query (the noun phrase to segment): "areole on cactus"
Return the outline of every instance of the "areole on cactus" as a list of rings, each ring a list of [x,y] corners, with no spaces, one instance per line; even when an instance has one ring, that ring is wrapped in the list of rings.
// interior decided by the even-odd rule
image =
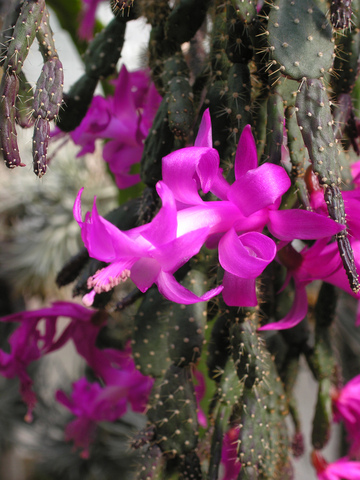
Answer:
[[[294,391],[301,356],[305,358],[318,385],[311,440],[313,448],[312,464],[319,479],[359,478],[359,401],[356,397],[357,377],[341,388],[343,380],[331,332],[336,315],[337,288],[359,299],[360,235],[358,216],[360,201],[357,163],[348,168],[359,153],[359,131],[355,103],[359,94],[360,0],[175,0],[107,0],[113,19],[94,36],[98,0],[59,4],[54,0],[13,0],[4,19],[1,46],[0,144],[7,167],[25,166],[17,144],[16,127],[33,127],[33,170],[40,178],[47,171],[49,138],[65,137],[81,147],[78,156],[94,153],[96,141],[102,141],[102,155],[119,190],[129,188],[129,199],[103,217],[98,213],[95,199],[91,212],[81,213],[81,190],[72,201],[85,249],[64,265],[57,278],[59,287],[75,281],[74,296],[81,296],[85,306],[59,301],[48,307],[1,317],[1,323],[21,323],[9,338],[10,351],[0,350],[0,373],[7,378],[19,377],[21,395],[28,408],[27,421],[37,409],[30,364],[59,349],[70,339],[92,373],[73,382],[73,393],[57,392],[56,399],[76,417],[65,427],[65,436],[89,463],[101,424],[119,422],[129,410],[145,414],[147,424],[130,442],[137,459],[132,478],[198,480],[293,479],[292,457],[304,453],[302,429]],[[55,48],[47,9],[53,6],[56,14],[74,15],[81,23],[77,48],[84,41],[84,74],[63,94],[63,68]],[[149,25],[150,33],[145,67],[134,72],[119,64],[128,24],[142,16]],[[348,435],[348,455],[328,464],[319,451],[328,443],[332,421],[343,421]],[[22,66],[36,37],[44,62],[35,88],[29,87]],[[308,301],[307,286],[321,280],[314,303]],[[296,433],[292,443],[285,417],[291,416]],[[59,316],[71,318],[70,323],[59,333]],[[107,95],[93,95],[99,81]],[[74,38],[73,27],[62,22]],[[52,120],[57,126],[50,135]]]

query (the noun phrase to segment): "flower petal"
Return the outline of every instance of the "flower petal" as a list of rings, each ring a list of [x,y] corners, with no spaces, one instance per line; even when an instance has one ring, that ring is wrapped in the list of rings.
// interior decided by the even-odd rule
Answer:
[[[283,319],[278,322],[274,322],[263,326],[258,329],[261,330],[281,330],[291,328],[301,322],[305,317],[307,313],[308,304],[307,295],[305,287],[301,284],[295,284],[295,295],[294,302],[289,312]]]
[[[153,220],[142,230],[141,235],[149,241],[154,246],[160,245],[167,243],[176,238],[177,224],[177,211],[174,197],[171,191],[164,182],[161,181],[156,184],[156,189],[162,201],[162,206],[160,210]]]
[[[189,305],[195,303],[202,301],[207,301],[217,295],[223,290],[223,286],[219,286],[207,292],[199,297],[178,283],[172,275],[165,272],[161,271],[156,282],[160,293],[166,298],[171,301],[181,304]]]
[[[252,134],[250,125],[246,125],[243,130],[241,134],[236,153],[235,158],[235,163],[234,167],[235,175],[235,179],[238,180],[250,170],[257,168],[258,164],[257,151],[254,138]]]
[[[280,200],[281,196],[289,189],[291,182],[286,172],[282,167],[275,165],[266,163],[255,169],[248,171],[233,183],[228,192],[228,199],[238,206],[245,216],[249,216],[255,212],[271,205]]]
[[[268,227],[270,232],[279,239],[282,240],[292,241],[294,239],[299,239],[303,240],[312,239],[317,239],[325,237],[330,237],[344,229],[344,225],[337,223],[333,220],[317,213],[304,210],[278,210],[280,211],[271,210],[269,213],[269,220]]]
[[[237,276],[225,271],[223,279],[223,288],[222,295],[225,303],[229,306],[236,306],[249,307],[257,305],[256,288],[256,279],[245,278],[241,278]]]
[[[209,108],[207,108],[203,114],[196,139],[195,138],[194,147],[206,147],[211,148],[213,147],[212,136],[212,128]]]
[[[176,199],[185,204],[190,204],[195,205],[203,202],[198,193],[200,187],[206,194],[210,189],[212,184],[217,177],[218,173],[220,160],[218,152],[214,148],[198,147],[187,147],[173,152],[163,158],[162,169],[163,180],[172,191]]]
[[[85,221],[82,221],[81,210],[81,196],[82,190],[80,190],[75,200],[73,212],[76,220],[81,228],[81,233],[83,241],[88,251],[90,256],[104,262],[108,262],[123,260],[130,258],[143,256],[147,252],[151,245],[146,245],[145,239],[141,244],[132,239],[125,233],[120,230],[108,221],[99,215],[96,207],[95,198],[91,214],[87,213]]]
[[[185,263],[192,257],[198,253],[203,245],[207,237],[209,229],[206,227],[185,234],[175,239],[167,244],[157,248],[157,249],[150,252],[150,255],[158,261],[161,266],[162,270],[173,273],[181,266]]]
[[[240,236],[237,235],[233,227],[223,237],[219,243],[219,261],[224,270],[241,278],[255,278],[260,275],[267,265],[275,258],[276,252],[276,246],[273,240],[260,233],[254,232],[246,233]]]

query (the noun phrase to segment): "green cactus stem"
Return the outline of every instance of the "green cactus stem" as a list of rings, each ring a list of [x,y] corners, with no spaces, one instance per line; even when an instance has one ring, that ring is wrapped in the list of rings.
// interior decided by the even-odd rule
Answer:
[[[13,168],[17,166],[26,166],[21,161],[17,141],[16,124],[15,126],[16,110],[15,108],[17,96],[19,89],[19,80],[16,73],[5,73],[3,76],[0,88],[1,92],[0,103],[0,138],[1,148],[6,166],[9,168]]]
[[[323,82],[315,79],[304,79],[299,89],[296,101],[298,123],[315,173],[318,177],[320,185],[324,187],[324,195],[330,217],[340,223],[345,224],[345,214],[342,196],[339,187],[341,180],[339,169],[339,156],[341,151],[337,146],[333,129],[333,120],[327,94]],[[336,236],[342,261],[352,290],[356,293],[360,290],[360,286],[354,260],[353,252],[348,239],[346,229]]]
[[[317,5],[315,0],[276,0],[271,9],[266,33],[270,47],[272,58],[280,72],[287,76],[300,81],[303,77],[320,78],[331,68],[333,63],[334,45],[332,37],[332,28],[325,15]]]
[[[159,392],[155,397],[155,402],[148,411],[149,421],[155,425],[155,441],[160,447],[163,452],[170,457],[174,457],[193,452],[196,448],[198,440],[197,415],[197,409],[193,383],[192,384],[190,367],[183,368],[171,365],[168,369],[164,378],[161,383]]]
[[[20,127],[25,128],[29,128],[33,126],[35,120],[32,115],[33,111],[32,105],[34,94],[32,85],[27,81],[25,74],[21,71],[18,76],[19,80],[19,87],[18,94],[16,100],[16,122]]]
[[[36,33],[39,29],[46,6],[45,5],[45,0],[30,0],[23,3],[13,31],[12,37],[8,45],[6,56],[7,57],[4,63],[4,70],[18,74],[19,74],[33,42],[35,38]]]
[[[99,79],[104,78],[115,73],[118,60],[120,59],[125,37],[126,24],[127,20],[134,18],[120,15],[114,19],[90,42],[89,46],[84,55],[85,69],[85,74],[71,87],[69,92],[64,95],[64,104],[59,114],[57,124],[60,129],[67,132],[74,130],[80,124],[86,113],[92,100]]]
[[[165,41],[173,42],[180,45],[181,44],[190,41],[202,24],[204,22],[207,10],[211,2],[210,0],[180,0],[173,10],[171,11],[165,23],[165,27],[164,31],[165,35]]]
[[[168,338],[169,316],[171,305],[158,291],[157,287],[152,287],[146,292],[134,319],[134,329],[132,343],[132,350],[135,363],[137,368],[145,375],[149,375],[154,378],[162,378],[165,374],[171,363],[168,345]]]
[[[315,336],[315,344],[312,352],[307,352],[306,358],[315,378],[319,383],[319,387],[317,401],[313,423],[312,438],[313,446],[318,449],[324,447],[329,439],[332,420],[332,413],[330,391],[332,384],[336,383],[336,363],[333,352],[331,332],[331,326],[334,320],[336,313],[337,294],[334,286],[323,282],[320,290],[315,308],[315,317],[316,321]]]

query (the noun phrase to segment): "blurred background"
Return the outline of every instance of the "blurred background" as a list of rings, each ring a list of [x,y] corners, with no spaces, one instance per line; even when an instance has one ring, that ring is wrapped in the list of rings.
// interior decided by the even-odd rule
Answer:
[[[2,316],[17,310],[37,308],[59,298],[71,299],[71,291],[65,288],[60,291],[55,284],[55,276],[62,266],[82,245],[79,228],[72,215],[73,202],[78,190],[86,184],[83,200],[83,211],[90,210],[95,194],[100,213],[104,213],[117,205],[117,190],[101,158],[101,145],[93,154],[75,158],[79,149],[70,142],[60,147],[61,140],[51,145],[52,160],[46,176],[40,179],[33,175],[31,163],[31,131],[19,130],[20,147],[26,168],[11,170],[0,164],[0,312]],[[144,425],[145,419],[141,415],[130,413],[116,423],[100,425],[90,460],[83,459],[64,440],[64,427],[71,418],[70,414],[54,401],[54,392],[59,388],[68,389],[85,368],[71,344],[32,367],[37,370],[35,388],[39,394],[39,404],[35,411],[34,421],[30,426],[23,421],[26,411],[18,392],[18,381],[0,378],[0,480],[111,480],[132,478],[134,463],[128,443],[132,433]],[[305,456],[294,460],[295,480],[315,480],[316,476],[309,462],[311,425],[316,400],[317,386],[304,362],[299,375],[296,388],[305,440]],[[347,357],[347,364],[354,365],[354,372],[344,372],[345,379],[360,370],[359,333],[352,327],[357,303],[343,293],[339,304],[337,328],[339,332],[338,354]],[[81,59],[68,34],[62,30],[54,13],[50,8],[52,28],[55,34],[56,46],[64,68],[65,92],[84,72]],[[131,70],[139,69],[146,61],[145,53],[149,35],[149,29],[144,19],[129,22],[121,61]],[[42,65],[42,59],[35,42],[23,67],[28,80],[35,85]],[[324,452],[329,462],[341,455],[342,431],[334,426],[330,443]],[[107,2],[99,6],[97,19],[105,25],[113,17]],[[6,350],[6,339],[11,331],[11,326],[0,323],[0,347]]]

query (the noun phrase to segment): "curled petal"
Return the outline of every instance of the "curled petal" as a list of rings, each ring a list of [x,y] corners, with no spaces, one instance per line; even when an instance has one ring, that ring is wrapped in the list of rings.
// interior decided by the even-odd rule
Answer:
[[[203,147],[188,147],[173,152],[163,158],[162,171],[163,179],[172,191],[176,199],[185,204],[198,204],[203,202],[198,193],[200,187],[205,194],[211,189],[211,185],[217,177],[219,168],[219,154],[215,149]]]
[[[260,275],[267,265],[275,258],[276,252],[276,246],[274,241],[262,234],[255,232],[246,233],[240,236],[237,235],[233,227],[223,237],[219,243],[219,261],[224,270],[241,278],[255,278]]]
[[[260,330],[281,330],[291,328],[301,322],[305,317],[307,313],[308,304],[306,290],[303,284],[295,284],[295,295],[294,302],[289,312],[283,319],[278,322],[274,322],[266,325],[258,329]]]
[[[161,270],[156,282],[160,293],[166,298],[171,301],[178,303],[187,305],[196,303],[202,301],[207,301],[217,295],[223,290],[223,286],[219,286],[207,292],[199,297],[178,283],[172,275]]]
[[[230,188],[228,194],[228,199],[238,206],[245,216],[248,216],[279,201],[282,195],[289,189],[291,182],[287,174],[283,168],[279,166],[271,164],[264,164],[259,167],[249,171],[236,180]]]

